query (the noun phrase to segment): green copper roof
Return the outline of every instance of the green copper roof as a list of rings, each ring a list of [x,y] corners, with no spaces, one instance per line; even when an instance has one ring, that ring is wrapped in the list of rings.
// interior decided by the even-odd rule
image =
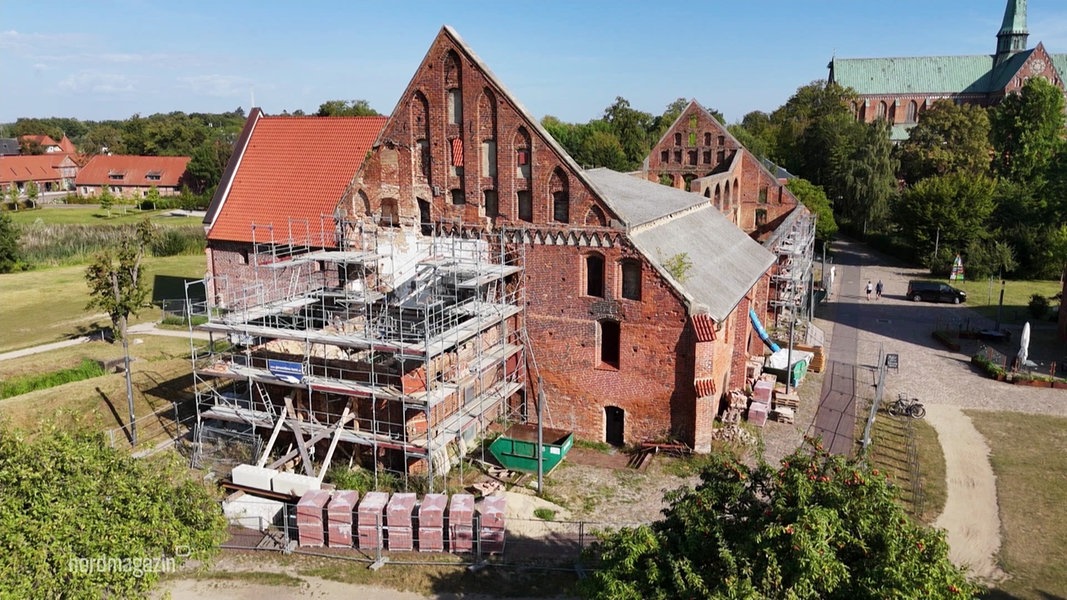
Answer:
[[[1050,57],[1061,79],[1062,80],[1067,78],[1067,54],[1050,54]]]
[[[998,35],[1010,34],[1027,33],[1026,0],[1008,0],[1001,29]]]
[[[844,59],[834,58],[831,63],[831,79],[840,85],[853,88],[859,94],[953,93],[987,93],[990,87],[990,72],[993,66],[993,57],[989,55],[971,56],[908,57],[894,58]]]

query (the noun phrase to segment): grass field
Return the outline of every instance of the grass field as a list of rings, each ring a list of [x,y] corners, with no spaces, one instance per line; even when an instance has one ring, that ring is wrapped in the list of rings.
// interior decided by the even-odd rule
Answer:
[[[109,373],[101,376],[0,400],[0,411],[4,424],[32,432],[37,430],[55,428],[63,430],[84,427],[94,431],[103,431],[127,425],[128,411],[124,374]],[[139,420],[139,445],[163,439],[164,429],[173,429],[172,411],[168,410],[172,402],[191,398],[191,371],[189,340],[176,337],[145,336],[134,339],[130,346],[135,404],[135,414]],[[119,343],[90,342],[48,352],[45,360],[39,355],[0,361],[0,379],[32,373],[41,373],[43,361],[49,369],[60,369],[76,365],[84,359],[116,361],[122,358],[122,349]],[[141,421],[143,417],[159,410],[165,411],[160,418]]]
[[[1020,324],[1028,320],[1033,321],[1028,308],[1031,295],[1040,294],[1050,298],[1061,292],[1062,287],[1059,281],[1039,281],[1006,281],[1004,288],[1004,303],[1001,312],[1001,323]],[[980,281],[946,282],[967,292],[967,305],[989,319],[996,319],[1000,298],[1001,285],[999,280],[994,279],[991,286],[989,280]],[[1060,303],[1054,299],[1051,303],[1054,307]]]
[[[88,289],[84,281],[85,265],[43,269],[0,275],[0,350],[3,352],[75,337],[101,326],[111,326],[107,316],[97,311],[87,311]],[[207,266],[203,255],[184,255],[164,258],[148,257],[146,264],[147,281],[173,287],[174,277],[203,278]],[[158,309],[144,309],[135,322],[158,319]]]
[[[106,210],[93,206],[44,208],[8,212],[14,223],[21,225],[29,225],[38,223],[48,225],[66,225],[70,224],[91,225],[112,225],[135,224],[147,216],[157,225],[201,225],[203,217],[175,217],[169,215],[170,210],[150,210],[142,211],[128,205],[117,205],[112,207],[110,219]]]
[[[876,418],[872,434],[872,444],[869,451],[872,466],[886,472],[899,490],[899,499],[907,511],[923,523],[932,524],[942,511],[946,500],[945,466],[944,457],[937,439],[936,431],[926,421],[898,419],[883,413]],[[912,429],[913,442],[918,463],[918,482],[913,481],[914,474],[909,463],[907,445],[909,424]],[[921,502],[917,492],[921,494]]]
[[[1064,597],[1067,587],[1067,514],[1064,510],[1067,492],[1067,418],[984,411],[965,411],[991,446],[991,462],[996,475],[1002,534],[1002,544],[999,556],[1000,566],[1010,575],[1010,579],[1000,584],[985,597],[993,599],[1024,599],[1045,600]]]

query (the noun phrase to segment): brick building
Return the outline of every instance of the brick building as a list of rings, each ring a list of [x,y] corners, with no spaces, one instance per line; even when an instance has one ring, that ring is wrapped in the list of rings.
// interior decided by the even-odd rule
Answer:
[[[580,437],[620,444],[673,434],[706,450],[721,393],[742,384],[751,325],[747,317],[749,305],[760,302],[760,285],[776,257],[732,224],[704,197],[602,169],[584,171],[510,94],[452,29],[445,27],[437,37],[392,114],[373,151],[357,175],[341,210],[351,217],[419,232],[473,237],[501,231],[506,244],[523,246],[525,281],[525,324],[529,337],[532,376],[542,379],[547,402],[546,425],[576,431]]]
[[[98,196],[105,187],[114,195],[131,198],[143,198],[153,186],[161,196],[179,195],[190,157],[170,156],[95,155],[77,173],[74,183],[79,195],[85,197]]]
[[[78,168],[70,155],[51,153],[52,154],[0,156],[0,190],[7,191],[16,186],[23,195],[27,184],[32,181],[37,184],[39,192],[51,192],[67,190],[73,187]]]
[[[829,64],[829,81],[855,90],[860,98],[852,109],[859,120],[871,122],[878,118],[886,118],[893,127],[892,136],[894,140],[903,140],[922,112],[940,99],[986,106],[996,103],[1007,94],[1017,91],[1032,77],[1042,77],[1064,90],[1064,78],[1067,74],[1067,54],[1050,54],[1040,42],[1033,49],[1027,49],[1028,32],[1027,27],[1026,0],[1007,0],[1002,26],[998,33],[996,51],[990,55],[954,56],[928,56],[854,59],[832,58]]]
[[[722,393],[745,385],[744,366],[752,353],[763,354],[749,314],[766,314],[777,255],[759,242],[760,226],[747,231],[734,225],[762,203],[759,184],[778,185],[727,133],[731,156],[693,181],[722,186],[730,202],[605,169],[583,170],[505,88],[451,27],[438,34],[387,121],[378,124],[368,153],[361,136],[295,152],[264,152],[269,143],[285,145],[285,134],[265,132],[290,121],[253,112],[207,215],[210,264],[207,332],[228,335],[234,349],[195,358],[197,378],[225,383],[201,386],[204,423],[214,419],[288,432],[302,448],[333,435],[364,463],[410,473],[440,474],[495,419],[537,420],[533,399],[543,393],[545,426],[574,431],[580,437],[619,445],[673,435],[703,452],[709,448]],[[306,152],[312,163],[330,162],[330,185],[319,189],[299,184],[290,158]],[[795,199],[768,195],[768,221],[796,218]],[[316,136],[290,131],[288,141],[298,147]],[[694,102],[687,114],[707,113]],[[334,156],[351,150],[352,161]]]

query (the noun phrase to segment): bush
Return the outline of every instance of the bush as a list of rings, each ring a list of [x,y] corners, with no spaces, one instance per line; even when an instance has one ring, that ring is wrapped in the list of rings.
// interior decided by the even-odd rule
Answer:
[[[1049,312],[1051,305],[1048,298],[1039,294],[1033,294],[1030,299],[1028,306],[1031,316],[1037,319],[1044,318]]]
[[[159,257],[173,256],[185,254],[195,254],[202,253],[206,246],[206,240],[202,228],[195,226],[185,226],[181,227],[170,227],[160,228],[153,237],[150,244],[150,250],[153,255]]]

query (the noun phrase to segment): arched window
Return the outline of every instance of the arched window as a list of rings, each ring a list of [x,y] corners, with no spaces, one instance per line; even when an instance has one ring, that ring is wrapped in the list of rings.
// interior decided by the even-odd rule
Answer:
[[[585,287],[587,296],[604,297],[604,258],[598,254],[590,254],[585,256]]]
[[[561,169],[557,168],[552,174],[549,183],[549,189],[552,199],[552,211],[553,221],[560,223],[569,223],[570,210],[568,184],[567,178]]]
[[[726,181],[724,195],[726,202],[725,201],[726,206],[731,207],[733,206],[733,195],[731,189],[731,181]]]
[[[532,197],[529,190],[520,190],[516,192],[517,207],[519,219],[528,222],[533,222],[533,210]]]
[[[608,224],[606,218],[602,210],[596,206],[591,206],[585,217],[585,226],[604,227]]]
[[[488,217],[495,217],[499,216],[499,207],[498,198],[496,190],[484,190],[483,192],[485,211],[485,215]]]
[[[704,135],[704,145],[706,146],[710,146],[712,142],[712,134],[709,132],[705,132]]]
[[[715,187],[714,196],[714,205],[718,208],[722,208],[722,196],[721,189],[718,182]]]
[[[880,101],[878,105],[876,117],[884,119],[888,117],[888,104],[884,101]]]
[[[642,275],[641,264],[639,261],[632,259],[627,259],[621,262],[621,297],[632,300],[641,300],[641,279]]]
[[[599,355],[601,366],[611,367],[617,369],[620,367],[620,349],[621,341],[620,322],[611,320],[602,320],[598,321],[599,339]]]
[[[681,146],[682,144],[682,135],[680,132],[674,134],[674,145],[677,146]]]
[[[917,113],[918,107],[916,102],[913,100],[908,103],[907,107],[906,120],[908,123],[912,123],[916,122],[917,117]]]

